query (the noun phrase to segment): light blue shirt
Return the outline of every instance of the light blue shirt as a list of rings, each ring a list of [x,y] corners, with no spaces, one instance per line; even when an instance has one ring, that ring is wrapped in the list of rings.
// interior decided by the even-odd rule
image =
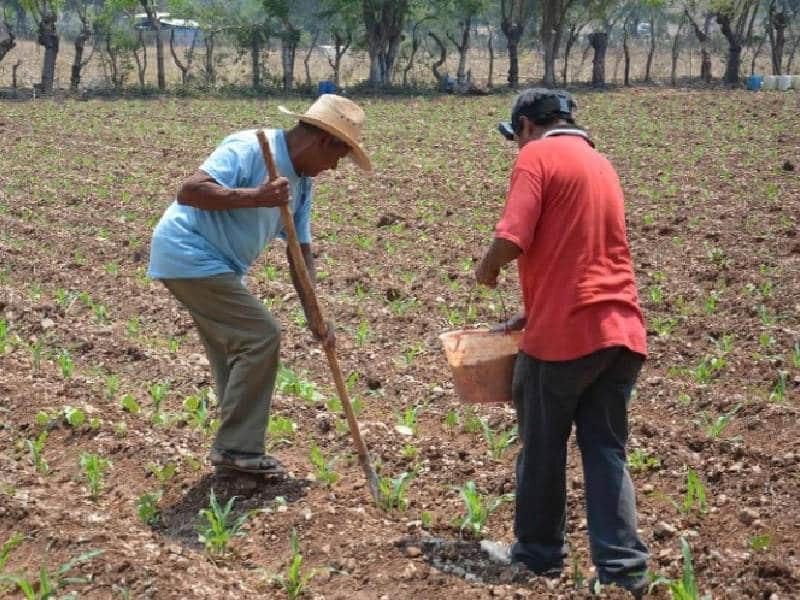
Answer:
[[[168,207],[153,232],[148,275],[155,279],[186,278],[201,278],[230,272],[243,277],[260,255],[267,243],[279,236],[285,239],[279,207],[242,208],[223,210],[206,210],[180,204],[175,201]],[[268,177],[255,129],[230,134],[199,167],[225,188],[255,188]],[[311,243],[312,179],[297,175],[290,159],[283,130],[266,130],[279,175],[289,179],[292,210],[299,243]]]

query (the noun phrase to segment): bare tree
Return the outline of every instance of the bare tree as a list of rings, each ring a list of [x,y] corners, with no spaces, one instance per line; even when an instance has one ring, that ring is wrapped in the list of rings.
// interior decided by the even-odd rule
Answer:
[[[185,63],[181,61],[177,54],[175,40],[176,36],[175,32],[175,28],[170,28],[170,38],[169,42],[170,48],[170,52],[176,65],[181,72],[182,84],[186,85],[190,78],[190,71],[192,66],[198,33],[197,29],[194,30],[189,48],[185,52]]]
[[[790,7],[788,4],[778,0],[770,0],[768,7],[767,16],[765,23],[766,30],[770,41],[771,53],[772,71],[774,75],[783,75],[783,60],[786,37],[786,31],[792,19],[797,15],[792,14]],[[800,7],[800,2],[796,4]]]
[[[712,79],[711,58],[709,49],[710,41],[710,28],[712,13],[708,12],[702,15],[703,21],[702,28],[696,20],[694,14],[697,2],[692,1],[684,4],[684,13],[688,21],[694,32],[700,46],[701,58],[700,79],[706,83],[710,83]]]
[[[8,16],[3,6],[2,17],[4,17],[0,21],[0,61],[16,46],[15,37],[13,30],[8,20]]]
[[[506,39],[509,58],[509,69],[507,79],[509,87],[517,88],[519,84],[519,67],[518,50],[520,41],[531,16],[534,4],[531,0],[501,0],[501,29]]]
[[[739,79],[742,48],[752,39],[753,26],[759,6],[759,0],[722,0],[715,14],[716,19],[729,45],[725,76],[724,81],[729,84],[737,84]]]
[[[53,89],[57,56],[59,49],[59,37],[56,27],[61,0],[23,0],[22,5],[32,16],[37,25],[38,33],[38,43],[46,49],[42,66],[40,86],[42,93],[50,93]]]
[[[439,68],[446,63],[447,57],[447,48],[442,39],[433,32],[429,32],[429,36],[434,40],[438,47],[440,52],[440,56],[438,60],[433,63],[431,67],[435,78],[440,87],[444,85],[445,75],[439,71]]]
[[[366,33],[367,46],[370,59],[369,84],[373,86],[382,86],[391,85],[392,77],[406,18],[409,10],[409,0],[362,0],[362,11]]]
[[[77,91],[80,84],[82,69],[90,60],[94,52],[94,44],[88,58],[83,59],[83,55],[86,42],[91,38],[93,31],[91,22],[94,7],[89,5],[87,1],[78,1],[74,3],[74,8],[79,18],[81,25],[80,31],[76,37],[74,43],[75,51],[71,70],[70,85],[70,91]]]
[[[544,50],[544,67],[543,86],[550,87],[555,87],[555,65],[556,57],[567,18],[568,13],[576,0],[542,0],[541,38]]]
[[[306,86],[310,88],[312,84],[309,61],[312,55],[313,51],[317,46],[321,30],[319,28],[315,28],[313,32],[312,39],[304,59],[304,65],[306,80]]]
[[[677,29],[672,39],[671,52],[671,73],[670,80],[673,87],[677,85],[677,67],[680,51],[680,44],[679,46],[680,39],[683,29],[687,22],[687,18],[685,14],[681,14]]]

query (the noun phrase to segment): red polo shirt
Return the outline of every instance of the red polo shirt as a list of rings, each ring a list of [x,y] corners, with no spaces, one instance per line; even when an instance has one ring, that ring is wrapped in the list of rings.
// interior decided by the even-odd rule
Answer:
[[[622,346],[646,356],[646,333],[640,308],[626,233],[623,194],[618,176],[609,161],[594,149],[585,138],[575,135],[551,135],[525,145],[519,154],[513,170],[504,213],[495,230],[496,237],[511,241],[522,250],[518,265],[527,321],[520,350],[540,360],[553,361],[572,360],[606,347]]]

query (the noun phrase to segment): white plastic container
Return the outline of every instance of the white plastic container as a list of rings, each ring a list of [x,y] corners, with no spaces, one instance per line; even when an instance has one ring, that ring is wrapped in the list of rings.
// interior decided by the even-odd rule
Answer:
[[[792,88],[797,91],[800,91],[800,75],[793,75],[795,76],[791,76],[792,82]]]
[[[763,91],[767,91],[776,90],[778,82],[778,76],[769,75],[764,77],[762,88]]]
[[[788,75],[782,75],[777,77],[777,89],[781,91],[785,91],[791,89],[792,85],[792,77]]]

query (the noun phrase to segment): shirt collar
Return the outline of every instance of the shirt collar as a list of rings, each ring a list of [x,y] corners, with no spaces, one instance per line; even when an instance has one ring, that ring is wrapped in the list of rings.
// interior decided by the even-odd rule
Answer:
[[[547,131],[542,135],[542,139],[547,137],[556,136],[563,136],[565,135],[581,137],[587,141],[593,148],[594,144],[590,138],[588,132],[581,128],[576,126],[565,126],[551,129]]]

